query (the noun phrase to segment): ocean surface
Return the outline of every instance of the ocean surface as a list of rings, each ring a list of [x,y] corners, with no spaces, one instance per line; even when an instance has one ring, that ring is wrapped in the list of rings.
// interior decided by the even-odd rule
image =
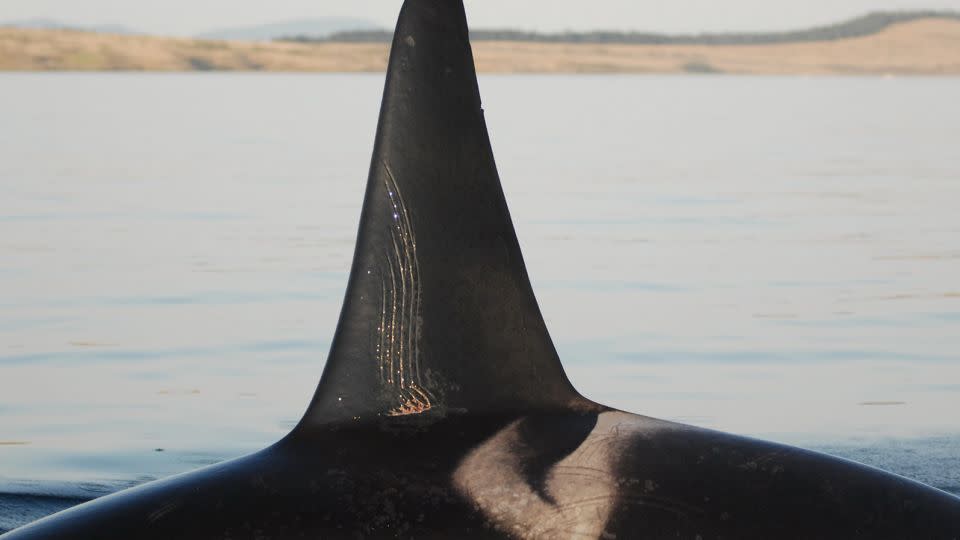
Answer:
[[[481,78],[486,113],[505,189],[540,304],[573,383],[588,397],[631,411],[803,446],[868,463],[960,494],[960,79],[679,76],[493,76]],[[0,531],[117,489],[242,455],[276,441],[299,419],[321,374],[346,282],[366,179],[383,81],[380,75],[74,74],[0,74]]]

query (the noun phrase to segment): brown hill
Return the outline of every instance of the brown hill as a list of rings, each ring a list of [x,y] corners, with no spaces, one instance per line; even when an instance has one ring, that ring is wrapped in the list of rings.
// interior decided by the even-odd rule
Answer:
[[[735,45],[648,45],[480,41],[474,46],[478,67],[481,72],[514,73],[644,73],[719,72],[745,74],[901,74],[960,75],[960,20],[931,18],[896,24],[869,36],[818,42]],[[25,71],[69,70],[74,71],[195,71],[200,70],[330,72],[363,72],[384,70],[388,51],[383,43],[252,43],[105,34],[65,30],[33,30],[0,28],[0,70]]]

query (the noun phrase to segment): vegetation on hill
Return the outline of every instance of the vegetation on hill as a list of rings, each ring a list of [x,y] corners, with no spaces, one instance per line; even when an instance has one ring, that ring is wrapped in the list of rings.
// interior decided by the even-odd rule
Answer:
[[[828,41],[873,35],[897,24],[933,18],[960,20],[960,13],[945,11],[910,11],[906,12],[877,12],[836,24],[808,29],[794,31],[761,33],[730,33],[687,35],[672,35],[652,33],[599,31],[580,33],[569,32],[552,34],[506,30],[475,30],[470,33],[473,41],[504,41],[558,43],[619,44],[661,45],[734,45],[795,43]],[[294,36],[281,39],[284,41],[305,42],[382,43],[391,41],[393,33],[381,30],[361,30],[355,31],[337,32],[320,39],[307,36]]]
[[[489,73],[666,73],[805,74],[960,75],[960,17],[937,16],[890,24],[884,29],[866,36],[785,43],[686,44],[580,43],[497,40],[478,40],[473,47],[479,71]],[[72,30],[0,28],[0,71],[271,71],[294,72],[380,72],[385,68],[390,46],[384,42],[244,42],[107,34]]]

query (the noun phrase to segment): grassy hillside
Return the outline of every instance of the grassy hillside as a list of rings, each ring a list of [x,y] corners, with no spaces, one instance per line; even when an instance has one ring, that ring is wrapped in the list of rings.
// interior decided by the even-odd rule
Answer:
[[[569,43],[520,41],[478,41],[474,47],[480,72],[568,73],[642,73],[715,72],[751,74],[943,74],[960,75],[960,19],[930,17],[892,24],[873,34],[854,38],[774,44],[730,44],[726,45]],[[0,70],[32,71],[71,70],[195,71],[200,70],[337,72],[381,71],[385,68],[388,51],[386,43],[254,43],[104,34],[65,30],[29,30],[0,28]]]
[[[527,32],[511,30],[492,30],[482,29],[470,31],[472,41],[509,41],[563,43],[666,45],[721,45],[776,44],[826,41],[862,37],[875,34],[897,24],[926,19],[940,19],[960,21],[960,12],[926,11],[906,11],[902,12],[877,12],[835,24],[799,30],[774,32],[682,34],[678,35],[636,32],[612,32],[608,31],[547,33]],[[382,30],[359,30],[335,33],[323,39],[314,39],[287,34],[290,41],[380,42],[391,42],[392,33]]]

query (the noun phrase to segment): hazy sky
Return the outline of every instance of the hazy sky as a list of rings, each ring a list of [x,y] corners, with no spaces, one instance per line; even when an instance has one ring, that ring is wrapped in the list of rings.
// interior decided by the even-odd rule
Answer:
[[[801,27],[842,19],[880,9],[945,9],[960,10],[960,0],[569,0],[466,0],[473,27],[506,27],[543,30],[584,29],[612,29],[680,32],[781,29]],[[335,15],[367,18],[390,27],[402,1],[398,0],[273,0],[269,1],[227,0],[0,0],[0,21],[38,17],[53,18],[72,24],[120,24],[152,33],[190,34],[218,28],[266,23],[301,18]]]

